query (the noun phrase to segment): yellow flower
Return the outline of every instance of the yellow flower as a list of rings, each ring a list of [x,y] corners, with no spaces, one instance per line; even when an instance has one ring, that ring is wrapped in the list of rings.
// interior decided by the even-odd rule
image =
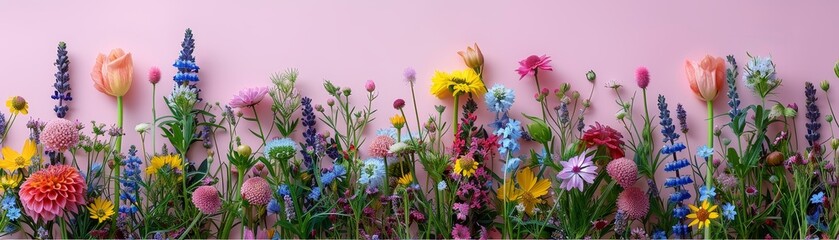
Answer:
[[[406,119],[401,115],[399,114],[397,114],[390,118],[390,121],[394,128],[401,129],[404,125],[406,123]]]
[[[455,163],[454,168],[455,173],[459,174],[467,178],[472,176],[478,168],[479,165],[480,164],[470,157],[464,157],[466,156],[459,158],[458,158]]]
[[[17,114],[21,113],[24,115],[28,114],[28,104],[24,98],[20,96],[12,96],[14,97],[10,97],[7,101],[6,104],[12,114]]]
[[[26,140],[23,148],[21,154],[9,147],[5,147],[1,150],[4,158],[0,161],[0,168],[7,170],[8,172],[12,172],[19,169],[24,169],[30,166],[32,157],[36,154],[37,148],[35,143],[31,140]]]
[[[706,200],[702,202],[700,207],[695,206],[691,204],[689,207],[692,213],[685,216],[690,219],[695,219],[688,226],[693,226],[698,224],[698,229],[701,229],[710,225],[710,220],[715,219],[719,217],[719,213],[715,212],[717,206],[710,203]]]
[[[518,198],[519,202],[524,205],[526,213],[533,214],[533,211],[536,204],[540,204],[544,202],[541,197],[547,194],[551,186],[551,182],[547,179],[538,180],[537,178],[530,169],[525,168],[519,171],[516,177],[520,188],[520,195]]]
[[[431,93],[440,99],[448,96],[458,96],[465,93],[480,94],[485,91],[485,87],[478,74],[472,69],[466,69],[464,70],[456,71],[449,73],[438,71],[436,71],[432,79]]]
[[[114,207],[113,203],[103,198],[100,197],[95,199],[93,203],[92,203],[86,208],[89,210],[90,218],[93,219],[98,219],[99,223],[101,223],[109,218],[115,214]]]
[[[515,188],[515,185],[512,180],[512,179],[507,178],[504,182],[499,188],[497,194],[497,198],[503,201],[516,201],[521,195],[521,191]]]
[[[0,178],[0,189],[4,192],[8,190],[12,189],[18,186],[22,179],[22,175],[20,174],[6,174],[5,176],[1,177]]]
[[[177,172],[183,172],[183,162],[180,156],[172,154],[174,155],[166,155],[156,156],[152,158],[149,165],[146,169],[147,174],[152,175],[158,172],[166,166],[173,170]]]
[[[413,177],[411,173],[409,173],[411,172],[407,173],[397,180],[400,185],[406,186],[412,183],[413,183]]]

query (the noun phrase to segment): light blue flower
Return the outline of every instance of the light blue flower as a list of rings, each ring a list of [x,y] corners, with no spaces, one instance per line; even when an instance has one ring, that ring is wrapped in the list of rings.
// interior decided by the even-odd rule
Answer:
[[[729,220],[733,220],[735,217],[737,213],[733,204],[729,203],[725,203],[722,207],[722,215],[725,219]]]
[[[401,131],[401,138],[397,138],[398,134],[397,135],[398,132],[396,128],[390,127],[388,128],[384,128],[376,130],[376,136],[388,136],[394,139],[395,140],[399,139],[403,142],[409,142],[411,139],[412,141],[411,137],[416,138],[419,136],[419,133],[415,131],[410,133],[407,131]]]
[[[272,198],[268,204],[267,207],[267,211],[272,214],[277,214],[281,211],[281,207],[277,200],[273,198]]]
[[[265,147],[263,154],[268,158],[274,160],[287,160],[293,157],[299,150],[299,146],[296,142],[289,138],[283,138],[281,139],[275,139],[268,142]]]
[[[704,201],[706,200],[715,198],[716,194],[715,190],[717,189],[714,187],[707,186],[703,186],[699,188],[700,194],[700,201]]]
[[[380,184],[384,182],[386,171],[383,159],[377,158],[369,158],[363,162],[360,170],[360,174],[358,179],[358,183],[365,185],[369,188],[376,188]]]
[[[277,191],[278,195],[283,196],[291,195],[290,194],[290,190],[288,185],[287,184],[283,184],[279,186]]]
[[[17,231],[17,229],[14,224],[7,224],[4,230],[4,233],[9,234],[7,233],[12,233]]]
[[[440,181],[437,185],[437,189],[441,191],[446,189],[447,188],[447,184],[446,181]]]
[[[308,199],[316,201],[319,200],[319,199],[321,195],[321,188],[319,187],[313,187],[311,190],[310,194],[307,197]]]
[[[713,156],[714,152],[714,150],[705,145],[701,146],[698,148],[696,156],[704,159],[708,159]]]
[[[7,210],[11,208],[16,207],[16,200],[13,194],[8,194],[3,198],[2,203],[2,209]]]
[[[505,172],[509,174],[517,170],[518,169],[521,162],[521,159],[519,158],[511,158],[505,163],[504,168]]]
[[[819,192],[817,193],[812,195],[810,199],[810,202],[813,204],[820,204],[824,202],[824,196],[825,196],[824,192]]]
[[[485,101],[487,105],[489,111],[497,113],[507,112],[511,107],[515,100],[515,95],[513,90],[506,87],[500,84],[495,84],[485,95]]]
[[[8,219],[13,221],[18,219],[21,215],[21,213],[20,209],[16,207],[11,207],[13,208],[9,208],[6,213],[6,216]]]
[[[336,176],[333,171],[329,171],[327,172],[322,174],[320,180],[321,178],[321,183],[324,185],[328,185],[332,183]]]
[[[501,155],[505,155],[508,153],[512,153],[517,152],[520,148],[518,141],[522,136],[522,132],[521,123],[514,119],[509,119],[504,127],[499,129],[495,131],[495,135],[500,137],[498,141],[499,145],[498,150]]]

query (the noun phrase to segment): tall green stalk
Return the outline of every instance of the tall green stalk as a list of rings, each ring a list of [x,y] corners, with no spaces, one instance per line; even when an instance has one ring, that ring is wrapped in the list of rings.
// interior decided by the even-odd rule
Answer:
[[[116,137],[115,147],[113,152],[114,154],[114,192],[115,200],[118,199],[120,192],[120,184],[119,179],[121,175],[121,163],[120,165],[121,159],[118,157],[120,156],[122,139],[122,134]],[[123,96],[117,96],[117,125],[120,130],[123,126],[123,114],[124,110],[123,105]],[[121,201],[115,201],[116,203],[114,206],[116,212],[118,212],[120,207]]]
[[[713,149],[713,136],[714,122],[713,120],[714,116],[713,105],[713,101],[710,100],[706,102],[708,114],[708,144],[707,142],[709,148]],[[713,169],[713,154],[711,154],[707,160],[706,164],[707,166],[707,170],[705,178],[705,184],[709,191],[713,185],[712,179]],[[704,235],[704,239],[710,239],[711,228],[709,224],[705,229]]]
[[[453,126],[454,126],[453,130],[453,134],[455,137],[456,138],[457,137],[459,124],[458,122],[459,106],[459,102],[460,94],[455,94],[454,97],[454,103],[453,122]]]
[[[156,101],[156,84],[152,84],[152,117],[153,118],[152,123],[151,133],[152,139],[152,156],[157,151],[156,146],[156,132],[157,124],[156,109],[155,105]]]

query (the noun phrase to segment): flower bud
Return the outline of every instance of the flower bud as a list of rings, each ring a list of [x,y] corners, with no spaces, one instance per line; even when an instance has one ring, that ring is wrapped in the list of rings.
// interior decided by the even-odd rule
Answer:
[[[770,153],[770,154],[766,156],[766,161],[767,165],[772,166],[779,166],[783,164],[784,158],[783,154],[777,151],[775,151]]]
[[[620,110],[615,116],[618,120],[622,120],[626,117],[627,113],[623,110]]]
[[[722,141],[723,145],[726,146],[730,145],[731,144],[731,140],[727,138],[723,138]]]
[[[826,92],[829,90],[830,86],[829,82],[827,80],[823,80],[820,85],[821,89]]]
[[[784,116],[789,118],[793,118],[797,116],[797,111],[795,109],[787,107],[787,108],[784,109],[784,113],[783,114]]]
[[[792,104],[788,104],[787,107],[788,107],[796,111],[796,112],[798,111],[798,107],[796,103],[790,103]]]
[[[594,82],[596,79],[596,73],[592,70],[591,70],[586,73],[586,79],[591,82]]]
[[[135,126],[135,131],[141,134],[146,132],[151,128],[150,124],[146,123],[140,123]]]
[[[436,130],[436,126],[433,122],[429,121],[424,124],[424,128],[430,133],[435,133],[437,129]]]
[[[324,109],[322,105],[318,104],[316,105],[315,106],[315,110],[319,112],[324,112]]]
[[[400,110],[405,106],[405,102],[404,100],[400,98],[401,99],[396,99],[393,103],[393,108],[399,110]]]
[[[571,87],[569,83],[565,83],[561,84],[561,85],[559,89],[560,91],[563,95],[569,91]]]
[[[532,123],[527,126],[527,129],[529,134],[533,140],[542,144],[547,144],[552,138],[552,134],[551,130],[544,121],[538,119],[534,119]]]
[[[447,106],[441,105],[435,105],[435,110],[439,113],[443,113],[445,111],[446,107]]]
[[[832,139],[831,139],[830,143],[833,150],[836,151],[838,148],[839,150],[839,139],[835,138],[834,138]]]
[[[159,68],[157,67],[152,67],[149,69],[148,78],[150,83],[154,85],[155,84],[156,84],[160,81],[161,77],[161,72]]]
[[[591,101],[588,99],[587,99],[583,101],[583,107],[587,108],[591,106]]]
[[[717,125],[718,126],[715,126],[713,130],[713,134],[716,136],[720,136],[722,132],[721,127]]]
[[[480,49],[476,43],[472,45],[475,47],[467,47],[466,51],[459,51],[458,53],[462,58],[466,66],[473,69],[479,69],[483,66],[484,62],[484,58]]]
[[[373,80],[367,80],[365,85],[365,89],[369,92],[371,92],[375,91],[376,87],[376,86]],[[348,93],[347,95],[349,95]]]
[[[327,101],[327,105],[330,107],[334,106],[335,102],[334,99],[328,99]]]
[[[837,77],[839,77],[839,61],[837,61],[834,67],[834,72]]]
[[[345,97],[346,96],[350,96],[352,92],[353,91],[349,88],[344,88],[342,91]]]
[[[237,153],[242,156],[250,156],[252,152],[252,150],[250,146],[244,144],[237,146]]]
[[[571,94],[571,98],[575,100],[580,98],[580,93],[577,91],[573,91]]]
[[[825,118],[826,122],[830,123],[832,122],[834,117],[832,116],[834,115],[827,114],[829,115],[825,115]]]

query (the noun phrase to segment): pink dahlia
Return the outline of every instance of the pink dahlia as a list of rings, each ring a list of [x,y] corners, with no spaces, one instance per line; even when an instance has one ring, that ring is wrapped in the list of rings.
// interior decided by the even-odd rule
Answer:
[[[526,76],[531,73],[535,74],[539,70],[543,70],[552,71],[553,69],[549,64],[552,60],[548,59],[551,58],[543,54],[541,57],[536,55],[531,55],[519,62],[520,66],[516,71],[521,75],[520,80]]]
[[[620,185],[625,189],[630,187],[635,183],[637,179],[638,171],[636,163],[632,160],[625,158],[619,158],[612,161],[607,165],[606,169],[608,174]]]
[[[648,69],[645,67],[639,67],[636,71],[636,82],[639,87],[643,89],[647,88],[647,85],[648,87],[650,81],[650,77]]]
[[[260,177],[252,177],[245,181],[242,185],[241,190],[241,194],[243,198],[247,200],[250,204],[257,205],[266,205],[270,200],[272,196],[271,190],[270,186],[266,180]]]
[[[38,171],[29,176],[21,186],[19,194],[21,202],[27,215],[31,216],[36,221],[40,220],[49,221],[54,220],[56,217],[63,216],[66,211],[77,213],[79,207],[85,205],[85,200],[84,196],[86,189],[85,181],[76,168],[65,165],[53,165]]]
[[[193,192],[192,199],[193,204],[204,214],[212,214],[218,212],[220,209],[222,204],[220,199],[219,194],[216,188],[211,186],[200,186]]]
[[[228,105],[234,108],[250,107],[255,105],[262,101],[265,96],[268,92],[268,87],[254,87],[241,90],[236,94],[232,97]]]
[[[597,121],[594,125],[590,125],[588,130],[585,131],[582,140],[586,143],[587,147],[599,146],[604,147],[608,150],[612,159],[621,158],[625,156],[622,146],[625,144],[622,140],[622,134],[608,126],[599,124]]]
[[[617,201],[617,205],[618,209],[624,211],[630,219],[642,219],[648,212],[650,206],[648,197],[644,191],[637,187],[629,187],[619,194]]]
[[[593,164],[592,160],[593,156],[586,156],[587,152],[571,158],[567,161],[560,161],[563,167],[563,168],[557,175],[557,179],[563,180],[559,187],[568,190],[576,188],[580,191],[583,191],[584,184],[587,182],[592,184],[597,175],[596,171],[598,167]]]
[[[370,156],[378,158],[386,158],[389,154],[389,150],[390,146],[394,144],[395,140],[391,137],[386,135],[380,135],[375,138],[369,146],[369,149],[368,149]]]
[[[79,132],[76,122],[59,118],[51,121],[45,125],[40,135],[40,142],[45,146],[46,150],[61,152],[63,152],[75,146],[79,141]]]

